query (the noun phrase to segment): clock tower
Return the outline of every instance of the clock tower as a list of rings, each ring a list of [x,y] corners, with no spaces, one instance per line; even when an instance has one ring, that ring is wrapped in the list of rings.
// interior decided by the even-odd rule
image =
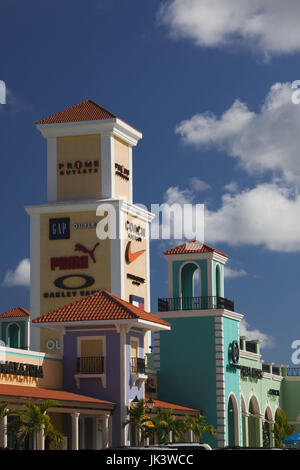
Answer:
[[[153,214],[133,204],[132,165],[132,149],[143,136],[140,132],[91,100],[87,100],[81,103],[39,121],[36,126],[47,142],[47,202],[41,205],[26,207],[30,220],[31,304],[31,320],[46,313],[103,288],[145,310],[150,311],[149,242],[149,229]],[[56,332],[45,328],[40,331],[32,327],[31,340],[31,349],[59,353],[61,345],[60,337]]]

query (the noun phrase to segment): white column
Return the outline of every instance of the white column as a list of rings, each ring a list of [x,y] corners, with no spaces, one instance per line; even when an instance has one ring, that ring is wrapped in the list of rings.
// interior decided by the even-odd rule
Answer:
[[[57,142],[56,137],[47,138],[47,198],[48,202],[53,202],[57,201]]]
[[[42,426],[42,428],[37,434],[37,450],[45,450],[45,441],[44,430],[44,426]]]
[[[72,418],[72,450],[78,450],[79,448],[79,417],[80,413],[73,413],[71,414]]]
[[[101,174],[102,198],[114,198],[115,189],[114,188],[115,177],[115,173],[114,150],[114,137],[110,134],[101,134]]]
[[[4,447],[3,448],[7,447],[7,416],[5,416],[2,421],[0,425],[0,447]]]
[[[104,417],[102,423],[103,427],[102,428],[102,444],[103,448],[108,448],[109,446],[109,415],[104,415]]]
[[[112,442],[112,415],[110,415],[109,420],[109,447],[112,447],[113,443]]]

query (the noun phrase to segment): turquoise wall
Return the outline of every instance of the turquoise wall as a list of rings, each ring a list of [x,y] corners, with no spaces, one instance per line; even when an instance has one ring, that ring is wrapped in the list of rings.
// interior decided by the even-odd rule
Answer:
[[[16,324],[19,326],[20,330],[20,348],[24,349],[26,346],[26,322],[24,321],[15,321],[10,320],[6,321],[1,321],[1,339],[6,345],[6,340],[7,328],[12,324]]]
[[[207,418],[207,422],[216,426],[217,422],[216,409],[216,379],[214,317],[189,317],[187,318],[168,318],[167,320],[171,325],[171,331],[160,333],[160,370],[158,373],[158,381],[159,399],[183,405],[201,410]],[[206,435],[202,440],[216,446],[216,440]]]
[[[239,341],[239,321],[223,317],[224,345],[224,358],[225,372],[224,376],[225,380],[225,392],[226,414],[227,415],[228,404],[230,395],[232,392],[235,396],[238,404],[238,413],[240,436],[240,444],[242,441],[242,417],[241,413],[240,390],[240,373],[238,370],[231,367],[230,364],[232,361],[230,353],[230,347],[233,340]],[[229,436],[227,431],[226,440],[228,446],[229,444]]]

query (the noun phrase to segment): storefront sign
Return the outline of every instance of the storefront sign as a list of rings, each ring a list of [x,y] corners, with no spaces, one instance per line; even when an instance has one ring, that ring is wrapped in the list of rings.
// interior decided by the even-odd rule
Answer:
[[[52,218],[50,219],[49,220],[49,239],[51,240],[68,239],[70,238],[70,218]]]
[[[142,237],[146,238],[145,237],[145,228],[144,228],[129,221],[126,221],[125,224],[125,228],[128,233],[128,237],[134,240],[138,241],[142,241]]]
[[[84,297],[97,292],[97,290],[62,290],[64,291],[49,292],[45,292],[44,291],[43,296],[45,299],[64,298],[70,299],[71,302],[74,297],[75,297],[79,296]]]
[[[136,260],[139,257],[147,250],[144,250],[146,249],[133,252],[132,253],[131,244],[133,242],[129,241],[127,244],[125,252],[125,258],[127,263],[129,264]]]
[[[241,377],[247,377],[257,379],[261,379],[263,378],[263,374],[262,370],[245,366],[243,366],[235,364],[230,364],[231,367],[240,370]]]
[[[234,364],[238,363],[239,359],[239,345],[237,341],[235,339],[231,344],[231,357],[232,361]]]
[[[84,289],[89,287],[94,284],[95,281],[93,277],[87,275],[79,274],[69,274],[71,275],[66,275],[59,278],[54,281],[54,285],[59,288],[62,289]],[[79,285],[73,287],[70,283],[68,286],[68,280],[72,282],[74,279],[79,278]]]
[[[129,179],[129,170],[124,167],[124,166],[117,163],[115,165],[115,174],[128,181]]]
[[[35,364],[29,364],[14,362],[9,362],[8,361],[0,363],[0,373],[4,374],[17,375],[33,377],[42,378],[44,377],[43,370],[43,366],[33,365]]]
[[[46,342],[46,348],[49,350],[60,349],[59,341],[57,340],[53,340],[51,339]]]
[[[268,394],[275,396],[280,396],[280,391],[275,389],[269,389]]]
[[[129,295],[129,302],[135,306],[139,308],[144,310],[145,306],[145,302],[144,298],[133,295]]]
[[[132,280],[132,284],[135,285],[139,286],[140,284],[144,284],[145,280],[144,278],[139,277],[132,274],[127,274],[127,278],[131,280]]]
[[[100,165],[100,161],[80,161],[78,160],[74,162],[62,163],[58,163],[58,171],[59,175],[75,175],[82,174],[97,173]]]
[[[97,223],[99,222],[88,222],[86,223],[74,223],[72,227],[73,227],[74,230],[83,229],[96,229]]]
[[[61,270],[83,269],[89,268],[88,267],[88,260],[89,260],[88,256],[72,256],[70,257],[63,257],[51,258],[50,262],[51,266],[51,270],[55,270],[57,268]]]

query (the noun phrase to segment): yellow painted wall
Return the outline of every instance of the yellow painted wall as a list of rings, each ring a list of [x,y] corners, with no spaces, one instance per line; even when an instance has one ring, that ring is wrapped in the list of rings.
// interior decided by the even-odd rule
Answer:
[[[44,378],[29,377],[18,375],[0,373],[0,383],[5,384],[29,386],[56,389],[62,389],[62,361],[44,358],[30,356],[30,351],[28,355],[25,353],[21,355],[12,353],[12,354],[6,352],[5,355],[4,361],[38,365],[43,367]]]
[[[95,223],[99,222],[100,217],[96,217],[95,212],[91,211],[83,212],[56,214],[45,214],[40,216],[40,298],[41,314],[47,313],[79,299],[97,290],[104,288],[110,291],[111,286],[110,283],[111,276],[110,261],[110,240],[99,240],[96,235],[96,228],[77,228],[80,224]],[[70,239],[49,240],[49,220],[55,218],[66,218],[67,216],[70,220]],[[88,257],[88,267],[80,269],[60,269],[56,266],[55,270],[51,270],[51,258],[73,257],[74,256],[83,256]],[[59,288],[53,284],[57,279],[67,275],[76,275],[87,275],[94,279],[94,284],[86,288],[71,289],[71,287],[78,286],[84,282],[84,278],[73,277],[65,281],[69,289]],[[55,349],[51,351],[46,349],[46,343],[48,339],[59,339],[57,333],[51,330],[41,329],[41,350],[45,352],[60,353]],[[91,258],[90,254],[75,250],[78,243],[89,250],[94,250],[95,262]],[[99,245],[95,248],[97,242]]]
[[[115,163],[125,167],[125,168],[129,170],[129,148],[128,144],[116,137],[114,137],[114,145]],[[119,175],[115,174],[115,198],[123,198],[127,201],[129,201],[129,189],[130,191],[129,179],[128,181],[124,179]],[[131,174],[129,174],[129,178],[133,178]]]
[[[92,199],[101,197],[101,135],[84,135],[82,136],[69,136],[57,138],[57,198],[59,201],[68,200],[81,200]],[[78,170],[74,168],[75,162],[82,162],[82,168]],[[91,161],[93,166],[87,166]],[[96,166],[95,162],[98,162]]]

